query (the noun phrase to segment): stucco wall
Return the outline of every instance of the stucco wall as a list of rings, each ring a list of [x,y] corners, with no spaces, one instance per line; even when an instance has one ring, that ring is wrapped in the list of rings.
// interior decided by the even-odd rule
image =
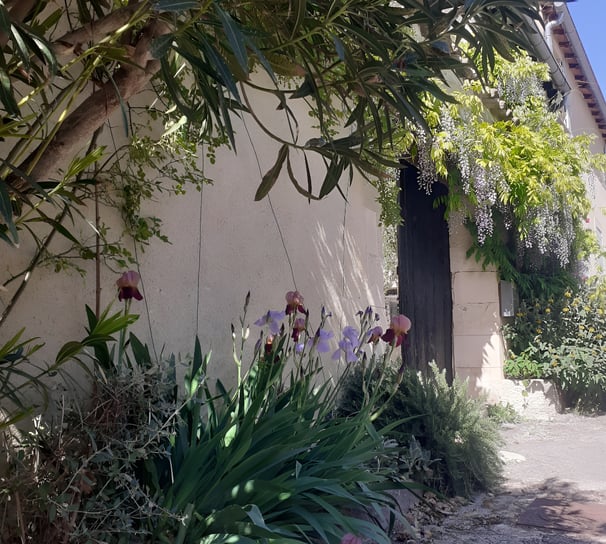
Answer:
[[[465,255],[472,242],[469,232],[462,226],[452,225],[450,235],[450,253],[453,295],[453,367],[455,376],[462,380],[468,379],[470,392],[474,394],[489,394],[492,399],[497,398],[499,386],[503,379],[502,365],[505,351],[501,333],[502,321],[500,315],[498,280],[496,270],[489,268],[483,270],[481,264],[472,259],[467,259]]]
[[[579,83],[570,69],[566,58],[558,45],[557,40],[553,40],[553,54],[564,75],[571,86],[571,90],[566,97],[566,111],[563,117],[572,135],[590,134],[594,137],[591,147],[593,153],[604,153],[606,149],[606,143],[599,128],[579,87]],[[596,173],[585,177],[588,195],[592,202],[592,209],[587,218],[586,227],[595,233],[601,246],[602,250],[606,251],[606,174]],[[584,54],[580,41],[576,43],[575,31],[573,32],[574,25],[569,12],[565,5],[559,5],[558,9],[565,13],[563,23],[578,55]],[[593,258],[588,262],[587,274],[593,274],[606,272],[606,261],[602,258]],[[593,78],[593,73],[587,77]],[[577,59],[573,60],[578,63]]]
[[[142,315],[133,329],[145,341],[153,344],[157,353],[186,353],[192,351],[195,334],[199,334],[203,350],[212,350],[217,376],[227,379],[236,373],[231,357],[232,345],[230,323],[237,324],[247,291],[252,291],[247,323],[251,323],[269,309],[284,309],[284,292],[297,288],[304,296],[311,313],[312,324],[317,325],[322,304],[334,313],[330,322],[336,335],[346,323],[355,323],[355,311],[370,305],[384,317],[381,238],[375,192],[366,181],[356,178],[351,186],[342,183],[347,202],[335,191],[321,202],[309,202],[295,191],[284,172],[268,199],[255,203],[253,197],[262,175],[273,165],[278,147],[248,119],[237,124],[237,155],[229,150],[220,150],[215,165],[206,165],[205,174],[216,182],[199,192],[192,189],[185,195],[167,198],[146,204],[146,210],[164,220],[163,230],[172,244],[157,242],[138,255],[145,298],[143,302],[133,301],[132,310]],[[35,271],[24,294],[0,330],[0,344],[22,327],[27,327],[26,335],[38,336],[47,343],[36,359],[51,361],[62,342],[83,337],[85,320],[84,304],[94,305],[95,275],[89,262],[87,276],[57,274],[45,268]],[[4,259],[0,272],[0,283],[30,258],[33,249],[24,246],[19,249],[3,248]],[[115,284],[119,271],[102,270],[102,306],[114,301],[114,308],[118,309]],[[276,113],[275,104],[259,102],[258,112],[279,131],[288,129],[283,117]],[[103,210],[103,220],[119,228],[116,210]],[[301,127],[301,142],[316,134],[310,125]],[[13,283],[7,293],[0,293],[0,304],[4,307],[12,293]],[[94,220],[94,210],[87,209],[81,227],[86,230],[86,220]],[[317,174],[322,165],[318,162],[311,167]],[[258,333],[252,326],[251,338]],[[304,112],[299,119],[309,119]]]

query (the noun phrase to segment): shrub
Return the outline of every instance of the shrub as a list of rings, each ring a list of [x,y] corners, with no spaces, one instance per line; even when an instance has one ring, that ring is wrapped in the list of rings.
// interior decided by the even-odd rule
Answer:
[[[30,357],[43,345],[36,343],[36,338],[21,340],[25,329],[22,329],[0,347],[0,409],[1,413],[0,426],[0,431],[5,431],[11,426],[23,419],[31,416],[35,411],[32,400],[37,399],[42,406],[46,399],[46,389],[40,378],[44,375],[44,372],[30,365]]]
[[[522,302],[512,325],[506,328],[506,337],[511,354],[505,366],[506,375],[516,378],[552,378],[564,394],[564,400],[567,405],[590,409],[604,406],[606,398],[606,314],[604,310],[604,286],[598,280],[590,280],[575,291],[567,290],[561,298],[534,299]]]
[[[509,403],[505,404],[500,403],[496,404],[490,404],[486,406],[486,412],[488,417],[497,424],[514,423],[519,423],[522,419],[513,406]]]
[[[537,362],[537,354],[541,355],[537,346],[531,345],[518,354],[510,353],[508,358],[504,363],[503,369],[505,377],[513,379],[532,379],[544,377],[543,366],[540,362]]]
[[[500,480],[502,467],[498,452],[500,439],[496,425],[484,416],[481,402],[470,398],[467,391],[467,384],[456,380],[452,385],[448,385],[444,372],[440,372],[435,364],[431,364],[428,374],[417,373],[409,369],[391,370],[380,384],[385,404],[377,419],[377,426],[390,428],[390,436],[403,443],[414,437],[422,449],[429,451],[433,460],[430,473],[424,475],[425,483],[447,494],[469,496],[475,491],[492,489]],[[340,408],[343,413],[349,413],[364,403],[359,391],[376,387],[377,368],[360,369],[350,374],[340,402]],[[397,385],[394,394],[388,393],[393,384]]]
[[[59,425],[39,426],[12,456],[12,466],[3,482],[2,507],[13,515],[4,518],[0,534],[2,542],[38,542],[196,543],[311,542],[338,543],[347,533],[385,544],[391,542],[388,533],[395,519],[403,520],[391,495],[385,490],[411,486],[393,471],[392,463],[403,451],[372,424],[379,400],[369,396],[354,416],[344,417],[335,413],[335,400],[341,385],[323,381],[320,354],[326,351],[329,334],[322,326],[312,332],[300,295],[290,312],[272,312],[257,322],[271,329],[261,334],[250,368],[242,374],[241,352],[236,358],[240,376],[233,390],[209,379],[210,357],[203,355],[197,340],[192,357],[178,364],[174,357],[156,364],[147,348],[132,335],[126,343],[126,326],[121,329],[117,350],[110,349],[111,335],[92,335],[105,327],[89,311],[89,334],[84,341],[65,344],[60,358],[84,353],[83,348],[92,348],[95,357],[93,393],[88,406],[64,410]],[[186,364],[185,388],[176,388],[176,367]],[[241,319],[243,336],[247,336],[245,318]],[[287,319],[276,331],[276,320]]]

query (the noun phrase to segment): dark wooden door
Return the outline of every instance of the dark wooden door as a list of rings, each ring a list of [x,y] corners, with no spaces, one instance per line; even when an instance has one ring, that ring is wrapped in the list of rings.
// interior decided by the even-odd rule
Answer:
[[[444,217],[444,205],[435,206],[435,199],[448,193],[444,184],[434,183],[430,196],[418,186],[416,168],[409,166],[400,171],[401,204],[404,223],[399,232],[399,285],[400,311],[412,319],[412,326],[403,353],[406,365],[421,370],[427,369],[428,363],[435,360],[439,368],[446,369],[448,380],[452,381],[452,298],[448,227]]]

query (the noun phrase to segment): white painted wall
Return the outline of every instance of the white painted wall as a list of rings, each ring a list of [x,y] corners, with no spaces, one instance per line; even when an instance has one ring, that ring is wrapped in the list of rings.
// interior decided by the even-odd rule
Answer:
[[[334,314],[330,322],[337,336],[344,325],[357,323],[355,313],[369,304],[384,317],[381,234],[378,226],[379,212],[374,189],[364,180],[356,178],[351,187],[343,186],[347,202],[335,191],[322,201],[310,203],[295,191],[284,172],[268,199],[255,203],[253,198],[262,175],[273,165],[278,147],[247,118],[248,135],[242,123],[237,123],[237,155],[228,150],[219,150],[215,166],[206,166],[206,175],[216,182],[200,191],[190,190],[187,195],[167,198],[147,205],[149,213],[164,219],[164,231],[172,244],[156,242],[139,256],[145,299],[141,302],[133,301],[132,310],[142,315],[133,330],[146,342],[153,343],[157,352],[191,353],[196,333],[200,336],[203,351],[212,349],[217,376],[228,379],[236,374],[231,355],[232,345],[230,322],[237,324],[247,291],[252,291],[248,320],[250,324],[269,309],[283,309],[285,292],[296,288],[304,295],[314,325],[318,323],[322,304]],[[84,303],[94,307],[94,271],[90,268],[86,278],[40,269],[35,271],[23,296],[0,330],[0,344],[22,327],[27,327],[26,335],[39,336],[47,346],[37,356],[37,360],[51,361],[60,344],[83,336],[85,322]],[[32,248],[10,249],[3,245],[3,261],[0,267],[0,283],[32,257]],[[102,273],[102,306],[113,302],[118,310],[115,282],[120,273],[104,269]],[[281,132],[287,129],[284,118],[276,112],[274,102],[258,102],[260,115]],[[119,228],[116,210],[104,210],[102,219]],[[301,128],[301,141],[317,135],[309,125]],[[4,307],[13,291],[0,294],[0,307]],[[309,120],[300,103],[299,119]],[[94,220],[93,209],[85,211],[87,219]],[[318,162],[311,167],[317,174],[323,166]],[[257,334],[253,326],[251,337]]]
[[[571,83],[572,89],[567,99],[567,108],[570,132],[574,135],[589,134],[595,136],[591,146],[593,154],[604,153],[606,149],[606,144],[597,125],[579,88],[575,82],[575,79],[563,57],[562,52],[555,46],[554,54],[561,65],[567,80]],[[592,203],[592,209],[587,218],[586,228],[594,232],[601,243],[602,250],[606,252],[606,175],[597,172],[585,178],[588,195]],[[606,262],[599,258],[592,258],[588,264],[587,274],[606,273]]]
[[[505,355],[505,347],[501,333],[502,321],[500,315],[499,293],[497,272],[493,267],[483,270],[481,264],[474,259],[467,259],[465,255],[472,242],[470,233],[462,226],[452,226],[450,232],[450,252],[453,298],[453,368],[455,376],[462,380],[469,379],[469,391],[475,395],[488,394],[493,401],[498,395],[498,390],[503,378],[502,367]]]

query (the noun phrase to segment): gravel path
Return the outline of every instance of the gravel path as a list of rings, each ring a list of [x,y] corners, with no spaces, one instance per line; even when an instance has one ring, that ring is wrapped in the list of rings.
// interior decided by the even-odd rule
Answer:
[[[558,499],[583,503],[606,504],[606,416],[586,417],[570,414],[561,414],[549,421],[528,421],[503,427],[502,434],[505,442],[501,453],[505,462],[505,482],[499,492],[492,494],[479,494],[468,505],[439,503],[439,509],[446,512],[437,519],[419,519],[418,528],[422,544],[563,544],[606,543],[606,522],[597,529],[586,532],[567,533],[560,531],[523,526],[517,523],[519,515],[537,498]]]

